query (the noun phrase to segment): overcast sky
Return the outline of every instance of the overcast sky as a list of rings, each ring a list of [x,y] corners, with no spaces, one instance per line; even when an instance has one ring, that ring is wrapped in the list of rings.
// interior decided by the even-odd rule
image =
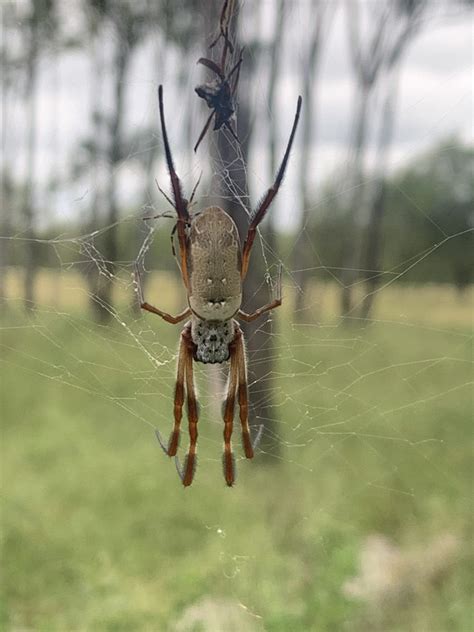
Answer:
[[[391,164],[395,167],[402,164],[439,139],[454,134],[472,143],[473,83],[473,17],[466,12],[452,11],[450,18],[430,20],[409,49],[402,66],[399,102]],[[56,71],[48,59],[42,63],[38,109],[39,143],[37,166],[40,183],[44,183],[55,172],[66,181],[74,151],[89,127],[90,69],[88,56],[77,52],[63,56]],[[175,93],[173,53],[168,53],[166,66],[156,69],[152,43],[138,53],[127,83],[127,129],[132,130],[157,120],[156,86],[162,81],[166,87],[169,133],[172,139],[179,171],[188,187],[207,161],[204,145],[195,160],[190,162],[190,152],[202,125],[205,113],[194,97],[193,86],[202,80],[202,69],[190,62],[187,92],[189,99]],[[314,189],[345,160],[353,106],[354,82],[348,57],[346,24],[343,10],[339,7],[328,35],[317,89],[319,93],[315,115],[316,128]],[[295,0],[290,3],[285,50],[292,49],[284,64],[278,94],[278,112],[270,112],[266,103],[265,68],[261,66],[255,80],[255,106],[268,111],[268,116],[277,116],[279,127],[278,144],[283,152],[293,116],[299,87],[297,64],[303,49],[303,39],[311,5],[310,0]],[[14,163],[17,173],[24,168],[25,127],[22,109],[16,104],[5,112],[8,123],[7,148],[14,150]],[[86,211],[91,191],[86,181],[77,188],[66,187],[58,198],[54,214],[71,217]],[[252,192],[256,197],[269,183],[265,137],[263,133],[249,168]],[[146,148],[130,147],[130,159],[120,166],[122,199],[128,203],[133,200],[139,175],[132,154]],[[289,204],[295,204],[293,183],[298,165],[297,149],[293,155],[289,174],[276,211],[282,224],[288,224],[286,209]],[[194,117],[196,132],[192,138],[184,139],[182,131],[185,110],[191,102],[196,113]],[[274,2],[266,1],[269,19],[265,23],[266,31],[271,31]],[[55,79],[59,86],[59,100],[55,98],[52,89]],[[157,174],[161,180],[166,179],[164,169],[158,165]],[[59,138],[59,142],[54,139],[54,129]]]

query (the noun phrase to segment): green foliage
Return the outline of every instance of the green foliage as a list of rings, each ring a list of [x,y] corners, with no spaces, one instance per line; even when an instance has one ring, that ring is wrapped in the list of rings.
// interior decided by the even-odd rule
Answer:
[[[101,328],[79,315],[48,311],[38,313],[33,324],[16,316],[2,334],[3,387],[2,475],[5,497],[2,517],[4,629],[69,630],[169,630],[186,608],[201,598],[229,598],[249,609],[269,632],[353,630],[468,630],[470,606],[469,559],[465,556],[440,581],[405,599],[403,607],[371,609],[342,595],[343,582],[355,575],[359,550],[365,537],[377,531],[403,546],[421,546],[445,530],[467,541],[471,514],[471,426],[466,367],[471,357],[467,332],[392,325],[373,327],[354,336],[336,328],[292,328],[288,322],[280,322],[277,347],[282,349],[277,368],[281,435],[286,447],[281,462],[238,460],[239,483],[230,491],[223,483],[219,456],[222,428],[205,405],[200,426],[200,462],[194,487],[183,491],[171,461],[160,452],[150,427],[140,421],[140,417],[164,431],[171,426],[171,398],[177,330],[156,320],[127,321],[128,326],[164,364],[152,370],[144,352],[118,327]]]
[[[444,282],[455,283],[461,290],[474,280],[474,232],[474,149],[461,143],[455,139],[448,139],[425,154],[418,157],[387,181],[386,207],[382,238],[384,247],[382,269],[400,273],[400,279],[407,282]],[[341,244],[346,243],[345,237],[348,230],[340,184],[329,183],[322,194],[322,202],[318,204],[311,234],[316,252],[323,267],[317,273],[325,279],[330,275],[338,276],[338,268],[343,265],[344,259]],[[352,236],[360,243],[364,242],[365,229],[361,225]]]
[[[474,232],[474,149],[460,144],[453,139],[445,142],[409,166],[391,182],[389,197],[385,239],[388,245],[390,236],[397,235],[398,253],[393,245],[387,246],[392,255],[387,264],[396,264],[395,256],[401,262],[435,247],[433,253],[413,269],[408,276],[409,280],[453,282],[461,289],[474,280]]]

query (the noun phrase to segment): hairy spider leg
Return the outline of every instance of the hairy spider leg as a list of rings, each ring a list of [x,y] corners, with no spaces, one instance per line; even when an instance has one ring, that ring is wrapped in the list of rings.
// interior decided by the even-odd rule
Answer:
[[[177,224],[178,240],[180,249],[181,267],[182,278],[186,288],[189,288],[189,282],[187,264],[187,245],[186,232],[185,228],[190,219],[188,209],[187,203],[183,196],[181,184],[175,169],[168,139],[164,115],[163,96],[163,86],[159,85],[158,91],[160,118],[166,159],[172,187],[175,203],[175,207],[178,217]]]
[[[248,230],[242,253],[242,265],[241,276],[243,280],[247,274],[251,249],[255,238],[257,227],[264,217],[266,212],[277,194],[285,173],[291,149],[299,120],[302,102],[302,97],[298,96],[297,107],[292,129],[286,150],[275,180],[274,184],[270,187],[253,214]]]
[[[138,299],[141,309],[155,314],[161,317],[167,322],[171,324],[176,324],[182,321],[192,313],[189,307],[188,307],[176,316],[173,316],[146,302],[143,293],[138,265],[135,262],[133,277],[138,297]]]
[[[231,440],[232,436],[236,394],[238,386],[238,371],[237,336],[229,346],[230,354],[230,365],[228,383],[227,394],[224,404],[224,452],[223,456],[224,476],[228,486],[232,486],[235,480],[235,463],[232,449]]]
[[[213,117],[214,117],[215,111],[213,109],[207,120],[194,147],[194,152],[196,152],[200,144],[207,132]]]
[[[184,383],[186,366],[189,354],[188,347],[188,343],[186,339],[185,329],[181,334],[178,356],[177,376],[176,381],[174,397],[174,425],[168,442],[167,453],[170,456],[175,456],[179,445],[180,429],[182,418],[182,413],[185,396],[185,388]]]
[[[259,308],[251,314],[249,314],[240,309],[238,312],[238,317],[246,322],[251,322],[255,320],[261,316],[261,315],[278,307],[282,305],[282,266],[279,264],[278,275],[276,297],[273,301]]]
[[[187,455],[185,459],[182,471],[182,481],[184,486],[190,486],[193,480],[197,463],[197,457],[196,452],[197,448],[198,428],[197,430],[198,420],[198,406],[195,391],[193,373],[193,345],[189,328],[186,333],[185,334],[187,349],[185,374],[186,380],[187,410],[190,441]]]
[[[192,190],[191,195],[188,206],[188,209],[192,206],[195,194],[198,188],[202,178],[203,173],[202,169],[201,172]]]
[[[242,439],[244,451],[246,458],[253,458],[254,454],[250,433],[248,418],[248,387],[247,372],[245,352],[242,332],[239,327],[236,336],[236,348],[238,375],[238,396],[240,420],[242,431]]]

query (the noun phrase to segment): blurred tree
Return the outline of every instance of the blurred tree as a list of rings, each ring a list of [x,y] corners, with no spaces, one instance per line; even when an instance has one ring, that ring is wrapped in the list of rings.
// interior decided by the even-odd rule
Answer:
[[[119,165],[128,156],[130,147],[138,143],[148,144],[150,148],[134,158],[139,164],[144,174],[144,195],[148,201],[153,166],[159,145],[153,137],[154,124],[138,130],[133,136],[125,134],[124,124],[125,116],[127,76],[135,51],[151,36],[156,42],[157,73],[164,68],[162,56],[171,41],[185,51],[193,45],[198,32],[199,21],[195,19],[197,0],[182,0],[178,2],[146,0],[86,0],[84,7],[86,13],[89,36],[88,41],[91,52],[91,107],[92,135],[82,141],[81,152],[74,165],[74,177],[83,177],[86,173],[93,183],[93,198],[87,231],[95,242],[94,230],[105,224],[106,230],[95,243],[84,243],[90,259],[94,260],[94,266],[87,266],[93,312],[99,321],[106,322],[111,316],[113,278],[115,274],[118,256],[119,186]],[[102,96],[105,72],[105,51],[111,40],[113,48],[112,56],[113,108],[105,114]]]
[[[416,283],[442,282],[455,284],[461,291],[474,280],[474,149],[461,143],[455,139],[448,139],[424,154],[415,156],[412,161],[391,177],[387,176],[384,184],[385,200],[385,220],[382,226],[381,238],[385,245],[380,254],[380,267],[385,271],[379,283],[381,287],[394,281]],[[323,265],[314,274],[322,280],[340,280],[340,272],[344,257],[339,245],[340,240],[349,238],[351,227],[347,226],[344,205],[337,194],[340,174],[336,174],[322,189],[319,205],[321,212],[318,221],[311,224],[309,235],[318,251]]]
[[[36,116],[37,102],[37,83],[41,49],[54,41],[54,34],[56,26],[55,0],[30,0],[27,6],[23,24],[25,51],[23,63],[24,67],[24,84],[25,90],[27,135],[26,152],[26,177],[22,207],[25,226],[24,235],[25,243],[24,307],[28,310],[33,310],[35,305],[34,285],[37,268],[36,256],[37,252],[36,233],[37,227],[35,186],[36,182],[37,124]]]
[[[123,141],[124,131],[125,97],[126,79],[133,53],[147,30],[151,27],[148,11],[149,7],[146,1],[121,0],[110,3],[106,9],[106,17],[113,34],[113,59],[112,63],[113,85],[112,110],[108,118],[109,136],[107,153],[106,216],[107,229],[103,237],[99,273],[97,277],[98,283],[92,298],[98,320],[103,323],[108,321],[111,317],[113,280],[118,259],[118,225],[119,217],[118,194],[118,167],[128,153]]]
[[[303,105],[300,137],[301,145],[299,172],[299,184],[302,208],[297,236],[293,251],[293,266],[296,291],[294,310],[294,316],[296,320],[301,322],[305,318],[304,306],[308,276],[308,270],[310,266],[309,255],[313,245],[308,243],[306,229],[310,220],[310,195],[309,184],[313,180],[314,166],[313,158],[315,145],[316,111],[316,95],[322,48],[329,32],[331,23],[336,7],[335,3],[327,3],[319,0],[311,6],[312,22],[302,65],[302,81]]]
[[[422,25],[422,20],[428,7],[427,0],[396,0],[394,4],[393,23],[393,29],[397,31],[395,39],[396,44],[387,58],[385,64],[386,75],[385,80],[385,92],[376,151],[375,177],[369,209],[369,215],[365,237],[365,241],[361,242],[361,255],[360,268],[365,278],[365,293],[357,315],[364,320],[369,318],[378,285],[381,278],[380,267],[383,246],[382,237],[382,228],[386,198],[386,174],[388,165],[390,148],[393,137],[398,86],[398,79],[402,58]]]
[[[437,146],[425,155],[418,157],[388,184],[387,199],[387,222],[384,239],[387,243],[388,256],[386,265],[390,268],[395,263],[417,261],[417,265],[410,272],[409,278],[419,281],[441,281],[454,283],[461,292],[474,280],[474,149],[461,143],[455,139],[450,139]],[[427,253],[426,257],[420,258],[422,253]]]
[[[12,161],[9,132],[11,128],[9,118],[11,111],[11,101],[15,86],[14,82],[16,66],[13,55],[11,41],[16,32],[18,23],[15,4],[11,3],[4,3],[0,6],[2,29],[2,38],[0,44],[1,92],[1,150],[2,158],[1,187],[0,222],[0,233],[3,237],[0,249],[0,310],[4,311],[8,304],[6,297],[6,278],[7,268],[10,263],[10,238],[12,231],[12,219],[14,214],[13,201]]]
[[[278,0],[275,10],[275,26],[272,40],[269,46],[269,50],[268,95],[267,99],[271,114],[268,118],[268,140],[270,157],[269,166],[269,178],[273,178],[278,166],[277,161],[278,161],[276,140],[278,136],[278,119],[277,86],[281,68],[281,61],[283,56],[284,42],[284,26],[288,16],[286,0]],[[268,248],[272,254],[276,251],[276,230],[275,213],[270,213],[265,222],[265,236]]]
[[[381,0],[376,3],[367,3],[361,4],[359,0],[346,0],[346,11],[351,59],[356,83],[356,102],[345,189],[347,193],[347,222],[351,229],[342,245],[344,256],[343,286],[341,296],[341,315],[346,318],[353,311],[352,296],[352,288],[358,276],[358,267],[361,249],[360,236],[360,225],[368,221],[363,215],[366,204],[366,189],[364,176],[366,151],[368,135],[368,118],[370,101],[379,82],[386,70],[392,68],[399,59],[401,52],[419,23],[426,0]],[[361,5],[365,10],[361,16]],[[384,122],[387,128],[388,116]],[[384,136],[388,140],[389,134]]]

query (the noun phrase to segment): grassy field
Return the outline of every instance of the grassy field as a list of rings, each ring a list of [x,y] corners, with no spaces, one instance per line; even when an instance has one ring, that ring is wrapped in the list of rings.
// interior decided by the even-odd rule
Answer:
[[[193,487],[183,490],[172,463],[161,451],[153,435],[155,426],[166,434],[171,425],[172,391],[178,330],[148,316],[136,317],[124,309],[110,327],[94,326],[84,308],[86,294],[80,279],[68,274],[55,280],[45,274],[40,280],[42,302],[33,318],[25,319],[15,298],[17,280],[10,279],[10,313],[2,324],[2,609],[2,629],[9,631],[147,631],[176,630],[296,632],[354,630],[434,632],[472,630],[471,594],[472,450],[472,370],[471,295],[460,299],[451,288],[405,288],[394,285],[380,296],[375,321],[362,328],[342,328],[332,317],[336,292],[332,286],[316,289],[314,299],[323,324],[294,325],[288,308],[277,318],[274,338],[277,361],[275,394],[281,453],[260,454],[253,462],[244,461],[236,432],[238,480],[234,489],[224,487],[221,468],[221,425],[204,371],[199,369],[202,415],[200,423],[199,466]],[[167,297],[169,309],[178,303],[168,278],[152,279],[149,292]]]

